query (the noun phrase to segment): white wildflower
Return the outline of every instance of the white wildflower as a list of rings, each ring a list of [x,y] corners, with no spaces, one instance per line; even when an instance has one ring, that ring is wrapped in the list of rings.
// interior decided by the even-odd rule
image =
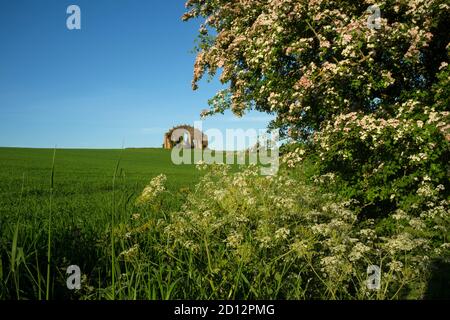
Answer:
[[[165,188],[164,183],[166,182],[167,178],[164,174],[161,174],[151,180],[149,184],[145,187],[142,193],[137,200],[138,205],[139,204],[143,204],[151,202],[155,197],[164,191],[165,191]]]

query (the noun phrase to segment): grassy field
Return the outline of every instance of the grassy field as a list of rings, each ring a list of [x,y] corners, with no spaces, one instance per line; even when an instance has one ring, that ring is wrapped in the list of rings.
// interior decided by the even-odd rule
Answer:
[[[308,160],[295,170],[281,169],[276,176],[260,176],[258,167],[210,166],[203,172],[190,165],[177,166],[172,163],[170,151],[159,149],[90,150],[69,150],[0,148],[0,299],[130,299],[408,299],[448,297],[448,264],[418,264],[432,252],[425,246],[411,249],[409,241],[404,244],[398,240],[409,226],[402,226],[386,219],[368,230],[367,224],[356,225],[357,214],[349,208],[345,196],[336,192],[342,185],[330,182],[328,175],[311,180],[315,161]],[[367,292],[367,265],[389,265],[386,261],[398,262],[400,272],[384,268],[382,290]],[[69,290],[67,267],[77,265],[81,272],[81,290]],[[432,229],[431,238],[430,245],[440,246],[446,234]],[[448,224],[448,212],[442,207],[437,221],[442,228]],[[378,242],[367,241],[365,233],[380,234]],[[335,230],[324,235],[316,235],[317,230]],[[338,270],[330,261],[339,263]],[[389,225],[392,235],[385,231]],[[423,243],[421,237],[415,243]]]
[[[102,261],[100,252],[109,246],[106,237],[110,232],[112,223],[119,225],[124,221],[129,221],[134,209],[134,201],[152,177],[162,173],[166,175],[168,191],[174,195],[167,204],[175,209],[182,203],[183,196],[195,183],[199,177],[199,172],[191,165],[174,166],[170,159],[170,151],[161,149],[87,150],[57,149],[53,162],[54,149],[34,149],[0,148],[0,286],[0,298],[66,298],[69,293],[65,288],[62,266],[77,263],[85,273],[91,274],[95,273],[102,278],[107,274],[111,275],[109,268],[110,261]],[[47,283],[47,265],[48,247],[50,247],[50,267],[49,278]],[[97,285],[103,284],[102,279]]]

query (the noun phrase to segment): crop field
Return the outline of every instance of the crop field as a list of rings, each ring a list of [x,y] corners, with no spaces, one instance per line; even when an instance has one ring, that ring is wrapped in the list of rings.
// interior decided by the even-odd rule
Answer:
[[[130,219],[134,209],[134,200],[151,178],[162,173],[167,175],[167,190],[175,195],[167,204],[175,208],[181,204],[184,195],[198,180],[199,172],[191,165],[173,165],[170,159],[170,151],[161,149],[87,150],[69,150],[0,148],[0,285],[0,296],[16,298],[44,298],[46,294],[48,236],[50,232],[51,264],[49,295],[61,286],[65,288],[65,282],[58,283],[58,275],[61,281],[66,277],[58,274],[59,270],[55,266],[62,266],[70,262],[78,264],[85,270],[93,270],[102,267],[98,254],[102,239],[110,231],[112,222],[118,225],[122,222]]]

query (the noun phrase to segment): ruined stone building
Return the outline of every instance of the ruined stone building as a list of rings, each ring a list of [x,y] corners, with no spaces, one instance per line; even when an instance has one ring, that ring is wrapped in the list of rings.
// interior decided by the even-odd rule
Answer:
[[[194,149],[206,149],[208,146],[208,137],[204,133],[197,129],[191,126],[187,125],[181,125],[175,127],[171,129],[164,135],[163,148],[166,149],[171,149],[175,147],[187,148]]]

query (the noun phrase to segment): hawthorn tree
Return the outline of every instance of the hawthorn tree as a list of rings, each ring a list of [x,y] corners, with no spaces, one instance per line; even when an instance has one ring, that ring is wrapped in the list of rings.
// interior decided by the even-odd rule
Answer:
[[[239,116],[252,109],[275,114],[276,118],[271,125],[294,139],[306,139],[319,130],[322,124],[341,114],[356,112],[392,117],[399,105],[411,99],[415,99],[426,105],[434,106],[441,112],[449,108],[448,78],[450,7],[448,0],[382,0],[377,2],[381,13],[380,28],[371,28],[367,21],[374,12],[368,12],[367,8],[375,3],[371,0],[190,0],[185,4],[188,9],[182,19],[204,18],[199,31],[200,44],[194,70],[193,89],[197,88],[198,81],[206,74],[213,77],[220,72],[220,81],[228,87],[210,100],[210,109],[203,112],[204,116],[224,112],[227,108]]]

